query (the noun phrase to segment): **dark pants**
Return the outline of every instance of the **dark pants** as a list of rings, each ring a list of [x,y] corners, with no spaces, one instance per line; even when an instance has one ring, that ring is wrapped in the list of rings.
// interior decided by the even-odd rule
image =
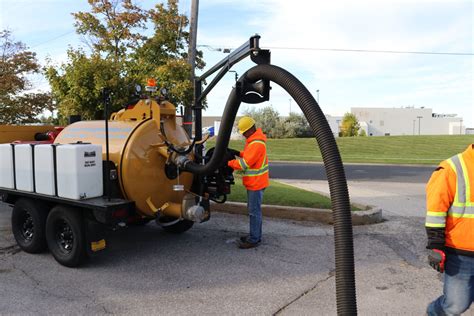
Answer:
[[[263,197],[264,189],[255,191],[247,190],[248,203],[247,204],[249,214],[250,222],[250,235],[248,241],[252,243],[257,243],[261,241],[262,235],[262,212],[261,208]]]

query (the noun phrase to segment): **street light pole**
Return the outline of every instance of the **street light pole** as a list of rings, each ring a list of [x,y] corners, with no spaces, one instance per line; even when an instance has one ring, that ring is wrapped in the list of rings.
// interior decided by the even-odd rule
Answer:
[[[316,90],[317,94],[317,102],[319,105],[319,90],[320,89]]]
[[[291,116],[291,111],[292,99],[289,99],[289,113]]]
[[[424,118],[421,116],[417,116],[419,122],[418,125],[418,135],[420,135],[421,125],[421,118]]]

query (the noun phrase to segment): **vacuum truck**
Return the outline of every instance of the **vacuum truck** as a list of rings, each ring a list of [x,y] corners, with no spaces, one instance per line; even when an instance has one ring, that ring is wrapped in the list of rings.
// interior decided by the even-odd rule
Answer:
[[[270,81],[278,84],[295,100],[308,120],[322,155],[328,181],[333,209],[337,308],[339,315],[357,315],[352,224],[348,190],[342,161],[333,135],[323,112],[307,88],[295,77],[285,70],[270,63],[270,51],[259,47],[260,36],[255,35],[194,81],[193,122],[182,122],[194,125],[194,135],[191,139],[177,120],[175,106],[168,101],[164,88],[157,94],[155,85],[147,84],[148,95],[140,94],[141,88],[136,89],[140,97],[117,112],[108,115],[109,92],[103,89],[105,116],[104,121],[80,121],[68,126],[57,135],[50,135],[42,142],[19,142],[0,144],[0,201],[12,205],[12,231],[18,244],[25,252],[36,253],[48,248],[56,260],[63,265],[73,267],[80,265],[89,256],[107,247],[104,232],[107,227],[113,228],[154,220],[166,230],[173,233],[181,233],[188,230],[197,222],[204,222],[210,218],[210,201],[224,203],[234,181],[231,169],[227,167],[227,161],[236,153],[228,148],[234,122],[241,103],[257,104],[270,100]],[[231,91],[224,109],[215,147],[205,151],[202,133],[202,118],[203,100],[232,66],[248,56],[256,64],[240,77]],[[203,90],[204,80],[217,72],[212,79]]]

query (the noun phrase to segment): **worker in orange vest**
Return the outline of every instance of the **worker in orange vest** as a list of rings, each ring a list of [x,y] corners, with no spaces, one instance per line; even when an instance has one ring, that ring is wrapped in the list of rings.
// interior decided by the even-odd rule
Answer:
[[[428,237],[427,249],[432,249],[428,257],[430,265],[438,271],[444,274],[444,285],[443,294],[429,305],[427,309],[428,315],[459,315],[469,308],[474,299],[474,144],[471,144],[465,151],[442,162],[433,173],[426,188],[427,198],[426,228]]]
[[[241,237],[238,244],[239,248],[243,249],[247,249],[256,247],[260,244],[262,236],[262,216],[261,205],[265,188],[269,186],[269,171],[266,147],[266,136],[260,128],[256,128],[254,119],[245,115],[239,120],[238,125],[239,132],[246,138],[244,150],[240,152],[239,157],[228,162],[228,166],[243,173],[242,181],[247,190],[247,204],[250,220],[250,232],[249,236]]]

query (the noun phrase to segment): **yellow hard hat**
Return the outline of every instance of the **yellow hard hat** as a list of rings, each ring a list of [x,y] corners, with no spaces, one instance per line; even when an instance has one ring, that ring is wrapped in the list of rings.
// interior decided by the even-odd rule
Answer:
[[[249,129],[255,125],[255,120],[252,118],[248,116],[245,116],[239,119],[238,125],[239,133],[242,134],[249,130]]]

